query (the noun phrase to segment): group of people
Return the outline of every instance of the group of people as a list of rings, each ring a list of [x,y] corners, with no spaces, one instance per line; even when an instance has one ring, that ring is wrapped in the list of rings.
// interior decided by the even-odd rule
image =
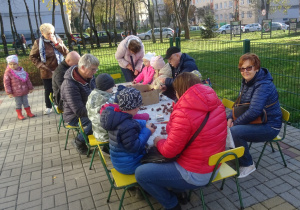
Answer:
[[[127,82],[132,82],[136,84],[148,84],[160,89],[162,93],[176,102],[166,128],[167,138],[160,136],[155,137],[154,145],[163,156],[169,158],[180,157],[169,163],[153,163],[141,164],[140,160],[146,153],[145,147],[149,138],[155,132],[155,127],[148,123],[149,114],[138,114],[139,108],[142,104],[142,98],[139,91],[131,87],[119,87],[114,99],[112,90],[115,85],[113,78],[108,74],[104,73],[94,76],[98,69],[99,60],[91,54],[86,54],[81,57],[75,52],[69,52],[60,40],[55,37],[53,25],[47,24],[42,24],[41,29],[42,36],[34,44],[30,57],[33,62],[40,70],[45,89],[46,114],[51,113],[51,104],[49,100],[49,94],[54,91],[55,102],[59,108],[63,110],[64,121],[70,125],[77,126],[79,117],[84,126],[86,135],[93,134],[99,142],[109,142],[109,153],[114,168],[124,174],[135,174],[136,179],[143,189],[160,202],[165,209],[181,209],[180,205],[186,202],[186,190],[198,188],[207,184],[212,174],[213,167],[208,165],[208,160],[211,155],[224,151],[227,134],[227,127],[229,127],[236,147],[245,146],[245,154],[239,159],[240,167],[240,178],[246,177],[256,170],[247,143],[252,142],[262,142],[273,139],[279,133],[282,122],[282,118],[278,96],[271,74],[268,70],[260,66],[260,61],[257,55],[250,53],[241,56],[238,65],[242,80],[238,103],[250,103],[249,109],[234,120],[232,113],[226,117],[225,108],[212,88],[204,84],[194,59],[182,52],[176,47],[170,47],[163,58],[152,53],[145,53],[142,41],[137,37],[132,35],[123,40],[119,45],[115,56]],[[30,112],[27,96],[28,92],[32,92],[33,88],[27,73],[19,66],[16,56],[7,57],[8,66],[4,78],[5,89],[8,95],[15,97],[17,111],[19,119],[23,119],[20,112],[22,103],[29,117],[35,116]],[[86,154],[87,148],[82,135],[78,134],[73,143],[80,154]],[[207,116],[208,119],[202,130],[188,148],[184,148]],[[267,117],[267,122],[260,124],[251,124],[254,120],[262,114],[265,109]],[[169,63],[164,64],[164,59]]]

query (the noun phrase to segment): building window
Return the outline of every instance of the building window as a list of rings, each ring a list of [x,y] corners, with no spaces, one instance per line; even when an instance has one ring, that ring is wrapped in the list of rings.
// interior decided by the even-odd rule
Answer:
[[[217,11],[218,7],[218,4],[215,4],[215,8]]]
[[[241,16],[241,18],[244,18],[244,11],[242,11]]]
[[[247,17],[250,18],[252,17],[252,11],[247,11]]]
[[[229,1],[229,8],[232,8],[233,4],[232,1]]]
[[[252,4],[252,0],[247,0],[248,4]]]
[[[224,8],[227,8],[227,2],[224,2]]]
[[[224,15],[220,14],[220,20],[223,20],[223,16]]]
[[[222,9],[222,3],[220,3],[219,7],[220,5],[220,9]]]
[[[219,16],[217,15],[215,15],[215,19],[218,20],[219,18]]]
[[[228,19],[228,15],[226,13],[224,16],[225,21],[226,20]]]
[[[229,16],[231,20],[233,17],[233,13],[232,14],[231,12]]]
[[[244,0],[241,0],[241,5],[244,5]]]

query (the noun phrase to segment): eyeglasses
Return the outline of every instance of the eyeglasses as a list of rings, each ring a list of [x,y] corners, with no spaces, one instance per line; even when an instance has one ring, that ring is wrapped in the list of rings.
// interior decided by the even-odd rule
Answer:
[[[246,70],[247,71],[251,71],[252,70],[254,66],[247,66],[249,67],[242,68],[238,68],[240,72],[244,72]]]

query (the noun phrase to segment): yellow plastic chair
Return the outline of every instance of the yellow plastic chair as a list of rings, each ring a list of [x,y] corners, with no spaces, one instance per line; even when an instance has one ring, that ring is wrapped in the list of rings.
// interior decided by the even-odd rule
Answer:
[[[82,134],[86,144],[88,148],[87,157],[89,157],[90,151],[91,148],[95,148],[94,149],[90,165],[89,169],[91,170],[91,169],[93,162],[96,151],[99,148],[97,147],[98,145],[103,146],[107,146],[110,144],[107,142],[101,142],[97,141],[94,135],[89,135],[87,136],[84,131],[81,121],[80,117],[79,119],[79,123],[78,123],[80,130],[80,131]]]
[[[223,190],[224,183],[226,178],[233,177],[235,178],[240,204],[241,209],[244,209],[242,198],[241,194],[238,180],[239,172],[239,165],[238,158],[242,156],[243,156],[245,148],[243,147],[240,147],[218,153],[213,155],[209,158],[208,165],[213,166],[215,166],[212,174],[208,184],[202,187],[198,188],[199,190],[200,188],[200,194],[202,202],[202,205],[204,210],[206,209],[203,192],[203,188],[208,186],[212,183],[217,181],[222,180],[222,184],[220,189]],[[224,163],[231,160],[235,160],[235,169],[231,168],[228,164]],[[220,163],[221,165],[219,171],[215,178],[214,177]],[[192,189],[189,193],[188,199],[190,200],[190,197],[193,190]]]
[[[263,154],[267,144],[270,143],[271,149],[272,147],[272,152],[276,152],[275,151],[273,147],[272,143],[276,143],[277,146],[281,156],[284,163],[284,166],[287,167],[287,165],[284,158],[281,148],[279,144],[279,142],[284,140],[286,135],[286,129],[290,115],[290,113],[288,111],[281,107],[282,117],[282,118],[284,125],[283,130],[284,128],[283,135],[281,138],[279,135],[273,139],[269,141],[266,141],[260,155],[258,160],[256,164],[256,168],[258,168],[259,163]],[[252,142],[249,145],[249,149],[251,148]]]
[[[114,79],[118,79],[121,78],[121,73],[115,73],[117,74],[113,74],[109,75]]]
[[[223,98],[222,101],[223,105],[227,108],[232,109],[232,108],[234,104],[234,102],[225,98]]]
[[[130,188],[134,187],[138,187],[140,190],[143,196],[151,208],[153,210],[153,207],[147,196],[143,190],[137,182],[134,174],[130,175],[127,175],[120,173],[115,169],[114,168],[110,169],[107,168],[107,164],[102,152],[102,151],[99,144],[98,147],[98,153],[100,157],[101,161],[102,164],[107,176],[111,186],[107,200],[108,203],[111,197],[112,189],[118,190],[123,188],[123,191],[120,202],[119,206],[119,210],[122,208],[122,205],[126,191]]]
[[[67,135],[65,143],[65,145],[64,149],[66,150],[66,148],[68,141],[69,132],[70,130],[74,131],[74,129],[77,133],[78,135],[79,131],[79,127],[77,126],[73,126],[69,125],[65,126],[63,118],[63,111],[61,110],[57,107],[55,107],[53,100],[53,95],[54,94],[50,93],[49,98],[53,109],[57,115],[60,115],[59,125],[57,127],[57,131],[59,134],[61,126],[62,125],[67,131]]]

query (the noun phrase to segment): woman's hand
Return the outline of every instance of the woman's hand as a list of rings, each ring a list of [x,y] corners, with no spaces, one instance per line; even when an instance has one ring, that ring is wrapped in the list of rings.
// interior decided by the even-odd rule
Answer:
[[[230,128],[233,127],[233,121],[230,117],[227,122],[227,126]]]
[[[152,134],[154,133],[156,129],[151,125],[153,125],[151,122],[150,124],[146,124],[146,128],[148,128],[150,130]]]
[[[52,41],[55,46],[58,42],[55,35],[53,34],[54,35],[50,36],[50,41]]]
[[[32,93],[33,91],[34,90],[29,90],[29,93]]]
[[[128,69],[132,71],[133,71],[132,65],[130,64],[129,64],[125,67]]]
[[[12,98],[14,96],[12,94],[8,94],[9,98]]]
[[[135,70],[134,73],[135,76],[139,74],[139,71],[137,70]]]
[[[154,146],[156,146],[158,141],[162,140],[160,139],[165,139],[161,136],[157,136],[156,138],[155,136],[154,142]]]

